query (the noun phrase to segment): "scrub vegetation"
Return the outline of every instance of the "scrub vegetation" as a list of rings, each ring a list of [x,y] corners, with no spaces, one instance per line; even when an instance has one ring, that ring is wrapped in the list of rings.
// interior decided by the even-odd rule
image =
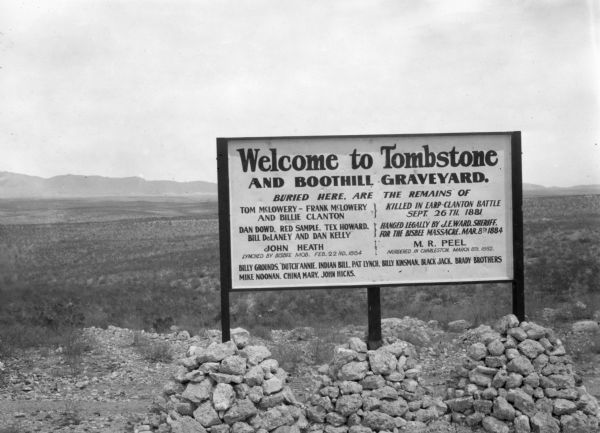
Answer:
[[[13,348],[59,344],[65,333],[86,326],[111,326],[163,331],[174,325],[194,333],[207,328],[218,328],[220,319],[218,222],[216,202],[197,203],[196,207],[170,199],[157,217],[152,212],[152,204],[140,202],[138,208],[130,201],[94,202],[49,200],[39,201],[3,200],[0,205],[0,350],[6,352]],[[526,198],[524,202],[525,265],[527,313],[531,319],[541,320],[545,308],[557,309],[557,321],[585,318],[600,308],[600,195]],[[308,326],[323,328],[366,323],[366,289],[274,292],[236,293],[231,294],[231,326],[241,326],[265,334],[266,330]],[[457,319],[466,319],[476,323],[502,316],[511,310],[511,287],[507,284],[477,284],[458,286],[398,287],[382,289],[383,317],[412,316],[427,320],[434,319],[443,323]],[[574,306],[580,300],[586,308]]]

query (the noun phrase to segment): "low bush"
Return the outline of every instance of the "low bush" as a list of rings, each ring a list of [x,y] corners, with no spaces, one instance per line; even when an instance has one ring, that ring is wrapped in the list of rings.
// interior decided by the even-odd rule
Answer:
[[[173,352],[169,343],[162,340],[154,340],[139,332],[134,333],[133,345],[136,350],[142,357],[144,359],[150,362],[160,362],[167,363],[173,360]]]
[[[281,343],[272,347],[271,351],[273,358],[279,362],[280,367],[287,371],[289,373],[294,373],[303,359],[303,352],[300,346],[288,343]]]

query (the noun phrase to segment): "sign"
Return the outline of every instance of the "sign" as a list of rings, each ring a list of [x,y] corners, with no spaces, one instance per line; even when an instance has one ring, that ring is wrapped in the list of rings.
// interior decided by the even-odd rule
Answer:
[[[515,277],[514,247],[514,231],[513,192],[520,183],[520,132],[462,134],[244,138],[218,139],[222,267],[226,266],[224,285],[231,290],[241,290],[334,287],[363,287],[393,285],[504,281],[513,281]],[[515,185],[514,158],[518,158],[518,185]]]

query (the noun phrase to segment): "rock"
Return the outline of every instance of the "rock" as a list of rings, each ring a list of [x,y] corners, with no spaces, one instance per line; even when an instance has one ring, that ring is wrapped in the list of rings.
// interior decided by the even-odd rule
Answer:
[[[277,360],[271,358],[263,360],[259,365],[263,370],[266,374],[271,373],[275,373],[277,372],[279,368],[279,364]]]
[[[251,400],[252,402],[256,404],[257,403],[261,400],[264,395],[263,391],[262,386],[253,386],[248,390],[247,394],[247,398]]]
[[[267,380],[263,382],[262,387],[265,394],[267,395],[275,393],[281,391],[283,387],[283,383],[280,379],[276,377],[272,377],[272,378]]]
[[[529,420],[529,418],[525,415],[521,415],[517,417],[514,419],[515,433],[530,433],[531,431]]]
[[[262,385],[265,373],[261,367],[256,364],[248,369],[244,376],[244,379],[247,385],[250,386]]]
[[[481,413],[485,415],[490,414],[493,406],[493,402],[489,400],[474,400],[473,403],[473,409],[477,412]]]
[[[532,433],[560,433],[560,427],[557,421],[550,414],[543,412],[537,412],[534,416],[530,418],[531,429]]]
[[[497,374],[493,377],[491,385],[495,388],[499,388],[503,387],[509,377],[506,371],[502,370],[499,370]]]
[[[180,394],[184,389],[184,385],[176,381],[170,380],[164,386],[162,390],[164,394],[168,396],[171,395],[176,394]]]
[[[524,383],[531,386],[535,388],[539,387],[540,381],[540,376],[536,373],[535,372],[530,374],[524,378]]]
[[[539,342],[531,339],[526,339],[518,344],[518,350],[524,355],[531,359],[536,358],[539,354],[544,353],[545,349]]]
[[[361,362],[350,362],[342,366],[337,375],[340,380],[352,380],[356,381],[361,380],[365,377],[369,367],[367,361]]]
[[[391,353],[381,350],[372,350],[367,352],[367,354],[371,370],[376,374],[381,374],[385,375],[390,373],[396,369],[397,361],[396,357]]]
[[[185,416],[192,416],[195,408],[194,404],[189,401],[185,400],[181,401],[178,401],[178,402],[174,404],[174,410],[178,413]]]
[[[243,421],[251,416],[256,414],[257,410],[253,403],[248,399],[242,399],[244,400],[239,400],[225,413],[223,418],[226,423],[231,424],[238,421]]]
[[[389,386],[383,386],[373,390],[372,395],[373,396],[378,399],[383,400],[396,400],[398,397],[398,391],[396,391],[393,387]],[[408,384],[408,381],[404,382]]]
[[[326,425],[324,429],[324,432],[327,433],[347,433],[348,429],[348,427],[344,426],[335,427],[335,426],[330,425]]]
[[[238,349],[242,349],[249,344],[250,333],[246,330],[240,327],[236,327],[238,328],[231,329],[230,332],[231,339],[234,343]]]
[[[319,390],[319,394],[326,396],[332,399],[334,399],[338,397],[340,392],[340,390],[338,386],[324,386]]]
[[[246,371],[246,359],[242,357],[236,355],[232,355],[227,357],[222,360],[220,365],[219,370],[222,373],[234,375],[244,375]]]
[[[428,409],[420,409],[416,411],[415,416],[415,420],[418,422],[423,423],[422,427],[426,427],[426,423],[428,423],[432,421],[433,420],[438,418],[438,415],[436,410],[432,408]]]
[[[335,408],[337,412],[344,416],[348,416],[357,411],[361,408],[362,404],[362,398],[357,394],[351,394],[347,395],[343,395],[337,399]]]
[[[342,366],[358,359],[358,352],[353,350],[342,347],[336,347],[334,350],[332,365],[333,364],[334,369],[340,369]]]
[[[520,327],[516,327],[514,328],[510,328],[507,333],[517,341],[523,341],[528,338],[526,331]]]
[[[237,384],[242,383],[243,379],[243,377],[238,375],[234,375],[221,373],[217,373],[211,372],[210,374],[209,372],[209,377],[215,381],[217,383],[232,383]]]
[[[334,407],[330,399],[331,398],[318,396],[313,395],[311,399],[311,404],[322,407],[323,408],[327,411],[333,411]]]
[[[206,349],[198,351],[197,353],[198,363],[215,362],[219,362],[227,357],[235,354],[236,348],[235,343],[229,341],[225,343],[218,343],[214,342],[209,345]]]
[[[495,418],[490,416],[485,416],[482,421],[482,425],[486,432],[493,433],[509,433],[509,428],[506,424],[499,420]]]
[[[394,418],[389,415],[376,411],[369,411],[364,414],[363,421],[363,425],[370,428],[374,430],[383,430],[392,431],[395,427],[395,423]]]
[[[194,403],[198,404],[210,398],[212,391],[213,387],[211,382],[208,378],[199,383],[188,383],[183,393],[181,394],[183,398],[187,399]]]
[[[534,368],[531,362],[527,357],[523,356],[518,356],[513,359],[507,364],[507,371],[517,373],[523,375],[521,376],[526,376],[531,373],[534,372]],[[514,329],[519,329],[517,328],[511,328]]]
[[[363,389],[368,390],[375,390],[381,388],[385,385],[385,379],[380,375],[369,375],[364,378],[360,383]]]
[[[600,331],[600,327],[597,321],[593,320],[581,320],[573,323],[572,328],[573,332],[582,333],[596,332]]]
[[[411,352],[412,347],[409,342],[401,341],[396,341],[396,342],[382,346],[379,350],[383,350],[392,354],[397,358],[401,357],[404,354],[408,354],[408,352]]]
[[[505,384],[505,388],[509,389],[516,388],[520,387],[523,381],[523,376],[517,373],[510,373],[507,379]]]
[[[206,431],[202,425],[199,422],[188,416],[183,416],[171,423],[171,429],[172,433],[206,433]]]
[[[517,389],[509,391],[510,399],[512,400],[514,407],[523,413],[530,416],[534,413],[535,409],[535,405],[532,397],[521,389]]]
[[[202,372],[207,374],[211,372],[218,372],[220,366],[220,362],[207,362],[200,365],[198,370]]]
[[[572,401],[560,398],[554,399],[553,413],[558,416],[571,414],[575,412],[577,408],[576,404]]]
[[[407,403],[404,399],[400,398],[398,400],[388,401],[382,401],[379,410],[384,413],[393,417],[397,417],[402,416],[408,411],[409,407]]]
[[[485,415],[479,412],[474,412],[466,417],[465,420],[466,425],[472,427],[479,425],[482,421]]]
[[[373,430],[365,426],[361,425],[354,425],[349,428],[349,432],[347,433],[373,433]]]
[[[327,414],[327,411],[323,408],[319,406],[309,406],[306,410],[306,415],[308,419],[308,420],[312,421],[316,423],[323,423]]]
[[[495,356],[500,356],[504,354],[505,349],[504,344],[498,339],[496,339],[492,341],[487,345],[487,349],[490,355]]]
[[[482,343],[473,343],[467,350],[467,355],[472,359],[476,361],[478,361],[484,358],[487,354],[487,350],[486,346]]]
[[[326,415],[326,422],[331,425],[338,427],[346,423],[346,417],[336,412],[331,412]]]
[[[444,401],[453,412],[464,412],[467,410],[472,408],[473,404],[473,398],[469,396],[470,397],[460,397]]]
[[[500,318],[494,325],[494,329],[501,334],[507,334],[508,329],[516,327],[519,325],[519,321],[517,317],[513,314],[509,314]]]
[[[488,375],[480,373],[475,370],[474,370],[470,372],[469,376],[469,380],[473,383],[482,387],[486,388],[491,385],[492,379],[493,378]]]
[[[222,423],[217,413],[210,403],[210,401],[206,401],[199,406],[193,413],[194,418],[205,428]]]
[[[561,425],[563,433],[586,433],[591,432],[595,430],[593,425],[589,422],[587,418],[582,412],[577,412],[571,415],[563,415],[561,418]]]
[[[513,406],[507,401],[502,397],[498,397],[494,400],[493,407],[493,413],[492,411],[493,416],[500,420],[505,420],[510,421],[514,420],[515,416],[515,410]]]
[[[281,411],[277,408],[271,408],[264,413],[261,420],[262,427],[269,431],[273,430],[281,426],[285,426],[286,425],[291,426],[294,421],[292,417],[289,413],[285,413]]]
[[[241,356],[247,359],[247,362],[251,365],[257,365],[265,359],[271,357],[271,353],[266,347],[257,345],[250,345],[245,347],[239,352]]]
[[[538,340],[545,337],[548,333],[548,329],[540,325],[530,322],[523,326],[526,332],[529,339]]]
[[[230,426],[226,424],[218,424],[213,426],[208,429],[209,433],[230,433]]]
[[[249,425],[249,424],[242,422],[235,422],[231,427],[231,433],[254,433],[254,428]]]
[[[356,337],[351,337],[348,342],[349,345],[349,349],[359,353],[366,353],[367,351],[367,344],[362,340]]]
[[[360,384],[353,381],[343,381],[339,383],[339,389],[342,394],[347,394],[360,393],[363,389],[361,385]]]
[[[259,406],[262,409],[266,409],[278,406],[284,402],[285,398],[283,392],[279,392],[271,395],[265,396],[260,399]]]
[[[228,384],[218,383],[213,391],[212,400],[214,408],[218,411],[223,411],[229,409],[232,405],[235,399],[236,394],[232,386]]]
[[[448,323],[448,331],[451,332],[463,332],[470,328],[471,328],[472,324],[468,321],[463,319],[458,320],[452,321]]]

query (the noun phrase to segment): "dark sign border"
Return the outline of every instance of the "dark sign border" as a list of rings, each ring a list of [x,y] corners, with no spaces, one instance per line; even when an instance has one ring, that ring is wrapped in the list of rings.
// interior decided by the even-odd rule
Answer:
[[[399,283],[382,284],[377,286],[377,294],[369,288],[369,295],[379,303],[379,287],[448,285],[512,282],[513,312],[521,321],[525,319],[524,285],[523,236],[522,191],[521,131],[507,131],[502,132],[435,133],[415,134],[338,135],[296,136],[239,137],[217,138],[218,199],[219,215],[220,273],[221,287],[221,316],[223,341],[229,341],[229,293],[251,291],[333,289],[365,288],[359,285],[311,286],[232,289],[230,211],[229,178],[228,149],[229,143],[241,140],[313,139],[322,138],[361,138],[384,137],[434,137],[476,135],[511,135],[511,187],[513,247],[513,279],[485,280],[478,280],[454,282],[420,283]]]

